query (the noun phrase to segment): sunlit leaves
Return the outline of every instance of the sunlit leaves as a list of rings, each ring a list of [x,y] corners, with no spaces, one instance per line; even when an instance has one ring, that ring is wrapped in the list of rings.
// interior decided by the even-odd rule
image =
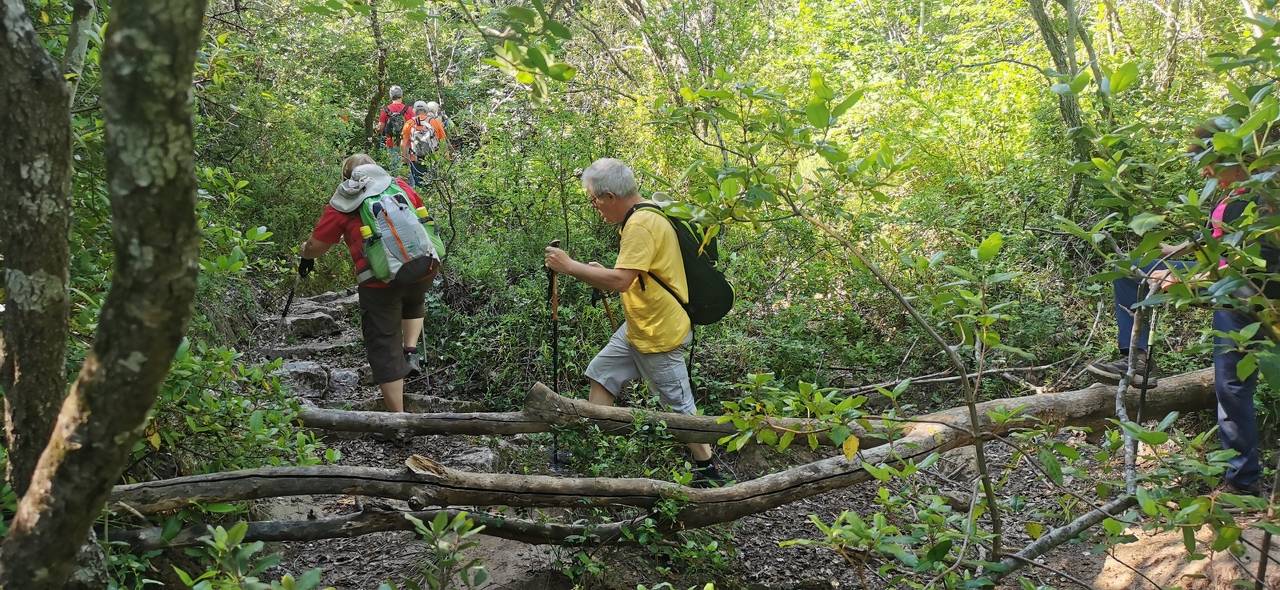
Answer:
[[[1120,66],[1120,67],[1110,74],[1108,91],[1112,94],[1117,94],[1123,92],[1132,86],[1139,78],[1139,71],[1137,61],[1130,61]]]
[[[1159,215],[1148,212],[1142,212],[1132,218],[1129,223],[1129,227],[1134,231],[1134,233],[1140,236],[1161,224],[1165,219],[1165,215]]]
[[[557,60],[554,56],[562,41],[572,39],[572,33],[567,27],[551,18],[540,0],[534,0],[531,8],[514,5],[495,13],[505,23],[505,29],[501,31],[487,29],[479,31],[489,41],[494,57],[485,61],[529,88],[535,100],[544,100],[549,94],[547,79],[567,83],[577,75],[577,69],[571,65]]]
[[[1061,81],[1051,86],[1051,91],[1058,94],[1078,94],[1087,86],[1092,77],[1088,70],[1081,70],[1077,75],[1071,78],[1063,77]]]
[[[979,261],[984,262],[991,261],[996,256],[1003,245],[1003,235],[998,232],[994,232],[982,241],[976,250],[976,256]]]
[[[831,114],[826,105],[825,101],[819,100],[814,100],[807,104],[805,108],[805,113],[809,123],[815,127],[824,128],[828,126]]]
[[[1237,138],[1242,139],[1265,126],[1271,126],[1280,116],[1280,106],[1274,96],[1267,96],[1258,106],[1247,119],[1231,132]],[[1218,145],[1215,140],[1215,147]]]

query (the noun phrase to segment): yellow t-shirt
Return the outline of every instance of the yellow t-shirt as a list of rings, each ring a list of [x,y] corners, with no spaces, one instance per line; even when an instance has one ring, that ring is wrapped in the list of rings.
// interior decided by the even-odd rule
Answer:
[[[689,317],[678,301],[649,275],[655,275],[675,291],[683,302],[688,300],[688,286],[677,236],[670,222],[656,210],[644,208],[634,212],[622,230],[620,251],[614,268],[643,271],[628,289],[620,295],[627,323],[627,336],[629,341],[640,353],[670,352],[682,345],[691,328]]]

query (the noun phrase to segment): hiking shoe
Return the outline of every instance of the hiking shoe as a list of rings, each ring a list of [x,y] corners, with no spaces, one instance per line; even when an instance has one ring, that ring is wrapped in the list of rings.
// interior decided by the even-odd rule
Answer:
[[[1239,514],[1259,512],[1265,511],[1269,500],[1264,497],[1264,492],[1261,482],[1256,482],[1251,486],[1241,487],[1229,481],[1225,481],[1220,484],[1210,493],[1210,497],[1216,499],[1224,511],[1230,514]],[[1224,495],[1236,496],[1233,498],[1223,498]]]
[[[1116,360],[1108,362],[1094,362],[1086,367],[1089,372],[1111,383],[1119,383],[1128,369],[1128,360],[1126,356]],[[1134,376],[1132,385],[1137,388],[1148,388],[1155,387],[1157,383],[1155,362],[1149,360],[1149,356],[1145,354],[1140,354],[1136,357]],[[1144,382],[1144,375],[1150,373],[1150,379]],[[1150,369],[1148,372],[1148,364],[1150,364]]]
[[[416,377],[423,374],[424,370],[423,369],[424,364],[423,357],[415,351],[405,351],[405,360],[409,367],[409,371],[405,378]]]
[[[1227,493],[1237,495],[1263,497],[1264,490],[1261,481],[1256,482],[1250,486],[1242,487],[1228,480],[1224,480],[1214,491],[1215,495],[1219,493]]]
[[[696,488],[704,488],[721,487],[728,483],[728,479],[723,476],[718,470],[712,461],[708,461],[705,463],[697,462],[693,470],[693,479],[689,486]]]

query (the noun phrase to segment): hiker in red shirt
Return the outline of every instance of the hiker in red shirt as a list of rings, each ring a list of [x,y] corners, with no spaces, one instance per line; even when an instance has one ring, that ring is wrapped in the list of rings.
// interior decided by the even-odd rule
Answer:
[[[387,410],[393,412],[404,412],[403,399],[404,377],[421,373],[422,365],[416,342],[422,330],[425,311],[424,296],[439,268],[439,253],[430,245],[425,245],[426,254],[410,258],[393,280],[385,281],[375,278],[379,270],[385,271],[386,261],[364,251],[369,227],[361,212],[367,199],[393,198],[407,200],[406,207],[425,220],[430,220],[420,198],[403,178],[394,178],[365,154],[356,154],[343,162],[343,180],[326,206],[310,238],[302,245],[299,272],[303,277],[314,268],[314,259],[323,254],[339,241],[345,242],[357,274],[362,333],[374,379],[379,385]],[[394,234],[398,247],[403,248],[410,238],[400,220],[387,220],[388,212],[382,207],[379,219],[378,231]],[[370,240],[371,247],[381,247],[379,243]]]
[[[408,105],[403,102],[403,92],[400,86],[392,85],[389,91],[391,102],[381,110],[376,128],[377,133],[381,135],[390,160],[390,171],[394,173],[399,171],[401,165],[400,140],[399,135],[407,119],[411,118],[413,114]]]

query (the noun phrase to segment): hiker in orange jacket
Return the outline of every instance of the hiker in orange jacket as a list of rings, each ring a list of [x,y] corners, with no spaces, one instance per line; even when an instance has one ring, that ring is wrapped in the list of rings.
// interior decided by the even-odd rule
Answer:
[[[410,180],[414,187],[420,187],[434,173],[436,153],[447,149],[446,133],[438,104],[418,101],[413,106],[414,116],[405,122],[401,136],[401,156],[410,163]]]

